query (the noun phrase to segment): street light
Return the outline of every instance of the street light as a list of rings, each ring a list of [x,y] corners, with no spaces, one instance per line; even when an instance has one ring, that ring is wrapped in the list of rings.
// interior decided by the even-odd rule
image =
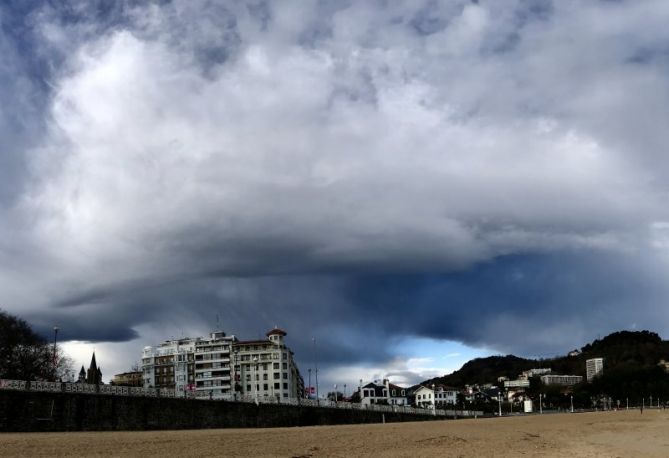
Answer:
[[[59,329],[58,325],[53,327],[54,333],[53,355],[53,361],[54,381],[56,381],[57,373],[57,336]]]
[[[334,386],[334,390],[335,404],[337,401],[337,385],[335,382]]]
[[[541,393],[539,394],[539,398],[540,414],[544,413],[543,412],[542,403],[542,397],[545,396]]]
[[[254,385],[255,399],[255,403],[257,404],[259,403],[258,396],[258,390],[257,377],[258,365],[257,367],[258,357],[256,356],[253,357],[254,367],[254,379],[253,381]]]
[[[573,395],[570,395],[570,401],[571,409],[571,413],[575,412],[574,411],[573,400]]]

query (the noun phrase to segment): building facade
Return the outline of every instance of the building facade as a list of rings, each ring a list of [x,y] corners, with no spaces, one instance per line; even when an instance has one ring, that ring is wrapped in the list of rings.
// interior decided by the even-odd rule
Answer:
[[[588,382],[592,382],[593,379],[603,373],[604,365],[604,358],[592,358],[587,360],[586,361],[586,377]]]
[[[276,328],[266,333],[267,340],[259,340],[237,341],[232,346],[232,355],[234,363],[233,372],[235,393],[247,396],[262,397],[272,397],[278,399],[300,398],[304,396],[304,383],[294,358],[294,354],[286,345],[284,339],[287,334],[283,330]]]
[[[278,399],[284,399],[304,397],[304,384],[295,361],[293,352],[286,346],[284,338],[287,334],[278,328],[267,332],[267,340],[240,341],[233,335],[228,336],[222,331],[213,332],[208,337],[186,338],[166,341],[156,347],[145,347],[142,360],[142,372],[145,388],[169,388],[185,396],[190,392],[194,392],[200,397],[208,397],[212,399],[230,398],[240,396],[274,397]]]
[[[222,331],[212,332],[208,338],[199,338],[195,340],[194,371],[195,391],[213,398],[219,398],[233,393],[232,388],[231,361],[231,355],[233,344],[237,342],[236,336],[228,336]]]
[[[132,371],[119,374],[115,374],[111,382],[112,385],[120,386],[139,387],[144,387],[143,378],[143,371]]]
[[[457,404],[457,397],[459,390],[441,385],[436,385],[431,388],[421,386],[415,391],[414,396],[415,406],[426,408],[438,408],[451,406]]]
[[[390,383],[388,379],[384,379],[381,383],[377,380],[360,387],[360,403],[364,405],[377,404],[405,406],[409,404],[407,394],[408,390],[395,384]]]
[[[542,384],[547,385],[568,386],[572,386],[580,383],[584,380],[582,376],[570,375],[564,375],[552,374],[550,375],[545,375],[541,376],[541,380]]]
[[[177,395],[186,396],[188,391],[192,391],[195,378],[194,367],[194,356],[196,339],[183,338],[166,341],[157,346],[148,346],[144,348],[142,356],[142,371],[144,388],[153,388],[174,389]]]

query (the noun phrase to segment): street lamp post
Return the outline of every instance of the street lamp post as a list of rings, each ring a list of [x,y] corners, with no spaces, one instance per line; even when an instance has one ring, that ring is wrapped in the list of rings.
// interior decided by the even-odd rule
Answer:
[[[501,399],[501,390],[498,390],[498,416],[501,417],[502,415],[502,409],[501,404],[502,406]]]
[[[309,379],[308,386],[308,399],[311,399],[311,373],[312,369],[310,367],[308,370],[308,381]]]
[[[344,384],[344,399],[345,397],[344,401],[346,400],[347,394],[347,384]]]
[[[573,395],[570,395],[570,405],[571,413],[575,412],[574,411],[573,400]]]
[[[259,405],[258,394],[258,390],[257,377],[258,367],[257,363],[258,361],[258,357],[254,355],[253,359],[254,365],[253,384],[255,396],[255,403]]]
[[[543,410],[542,401],[543,394],[541,392],[539,395],[539,400],[540,414],[543,414]]]
[[[57,375],[57,336],[59,329],[58,325],[53,327],[54,333],[53,355],[53,371],[54,381],[56,381]]]
[[[335,382],[334,387],[334,397],[335,403],[336,403],[338,399],[337,398],[337,385]]]

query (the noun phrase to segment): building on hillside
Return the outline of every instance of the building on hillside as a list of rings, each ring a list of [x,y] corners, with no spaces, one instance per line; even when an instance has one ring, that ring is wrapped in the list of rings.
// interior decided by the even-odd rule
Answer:
[[[669,362],[663,359],[661,359],[658,364],[658,366],[662,368],[665,372],[669,373]]]
[[[421,385],[414,393],[414,402],[415,406],[425,408],[438,408],[445,407],[457,404],[457,396],[460,390],[442,385],[433,385],[429,388]]]
[[[552,373],[550,368],[534,368],[526,371],[523,371],[519,377],[519,379],[528,379],[535,376],[539,376],[548,374]]]
[[[113,379],[111,380],[111,384],[117,386],[144,387],[143,378],[143,371],[131,371],[123,373],[114,375]]]
[[[95,352],[93,352],[91,362],[89,366],[88,370],[85,370],[83,364],[78,377],[77,383],[83,383],[100,385],[103,384],[101,368],[97,366]]]
[[[504,387],[508,389],[509,388],[529,388],[530,386],[530,380],[526,378],[525,379],[509,380],[504,381]]]
[[[286,345],[284,339],[287,333],[281,329],[275,328],[266,333],[267,340],[259,340],[237,341],[232,346],[234,365],[235,392],[246,396],[265,397],[273,397],[279,399],[304,398],[304,382],[298,368],[292,351]]]
[[[406,389],[397,385],[390,383],[388,379],[384,379],[381,383],[377,380],[364,385],[360,387],[360,403],[364,405],[376,404],[397,405],[401,406],[408,405],[408,389]]]
[[[544,375],[540,377],[542,384],[546,385],[567,386],[572,386],[583,382],[583,377],[574,375],[565,375],[551,374],[549,375]]]
[[[604,365],[604,359],[600,357],[601,358],[593,358],[586,360],[586,377],[588,382],[592,382],[595,377],[599,376],[603,373]]]

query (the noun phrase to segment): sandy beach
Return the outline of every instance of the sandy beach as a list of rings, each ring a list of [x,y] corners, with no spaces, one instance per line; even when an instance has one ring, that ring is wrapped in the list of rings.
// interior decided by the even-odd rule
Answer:
[[[121,457],[130,456],[153,457],[164,456],[187,457],[215,456],[244,457],[348,457],[353,456],[418,457],[493,457],[531,456],[552,457],[562,456],[581,457],[669,457],[669,411],[647,410],[641,415],[638,410],[629,411],[541,415],[471,420],[293,428],[131,432],[96,432],[0,434],[0,445],[3,457]]]

